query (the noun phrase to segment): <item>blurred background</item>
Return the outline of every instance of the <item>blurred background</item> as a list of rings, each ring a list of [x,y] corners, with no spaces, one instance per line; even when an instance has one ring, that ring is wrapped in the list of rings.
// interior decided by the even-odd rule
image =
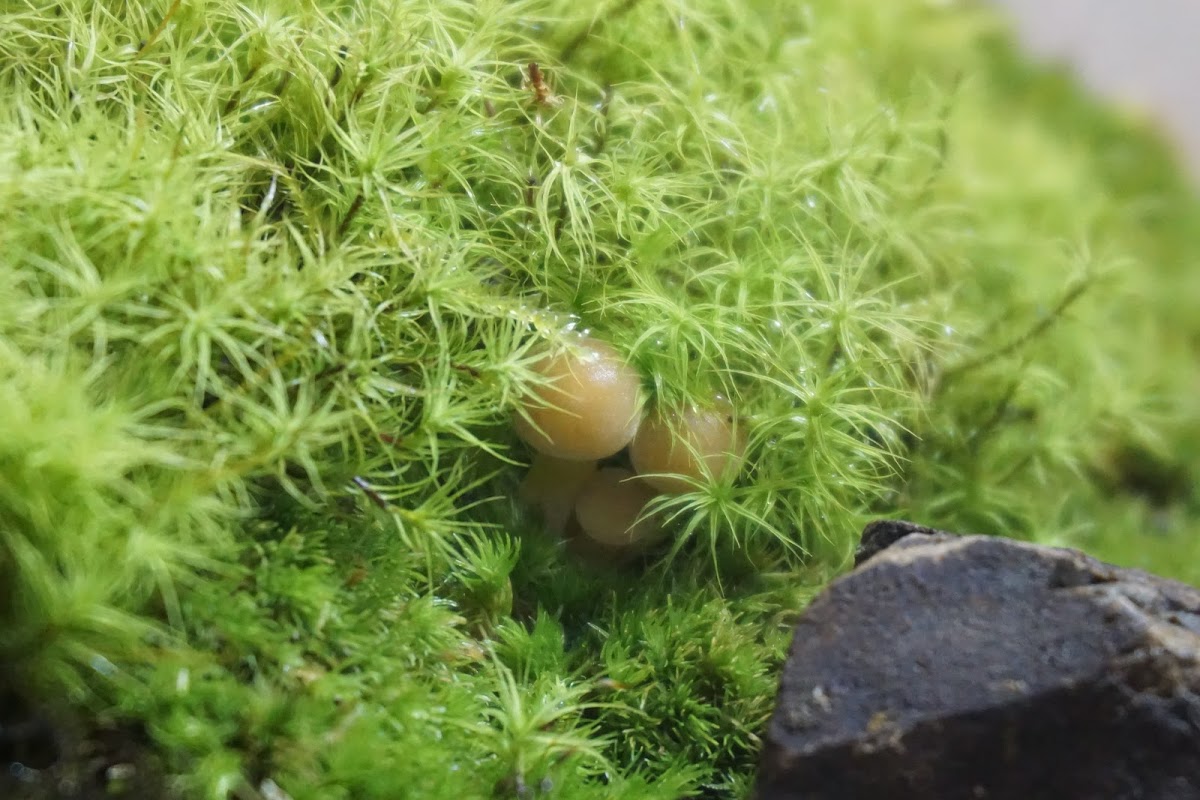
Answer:
[[[1028,49],[1037,57],[1069,64],[1090,87],[1119,104],[1155,120],[1178,148],[1195,181],[1200,182],[1200,0],[993,0],[1008,11]]]

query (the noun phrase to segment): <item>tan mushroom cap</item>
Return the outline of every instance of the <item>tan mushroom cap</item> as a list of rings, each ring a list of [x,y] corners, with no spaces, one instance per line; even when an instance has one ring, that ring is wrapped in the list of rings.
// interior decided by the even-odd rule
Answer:
[[[529,419],[517,414],[514,425],[519,436],[541,453],[565,460],[590,461],[613,455],[628,444],[639,427],[641,406],[640,378],[636,371],[627,365],[610,345],[592,338],[584,338],[575,349],[542,357],[533,368],[549,381],[538,388],[523,408]]]
[[[682,493],[695,490],[695,483],[728,477],[739,469],[744,458],[745,440],[736,429],[731,409],[693,407],[680,414],[650,416],[643,421],[630,447],[630,457],[635,470],[653,487],[666,493]]]
[[[546,529],[555,534],[563,534],[580,490],[596,471],[597,465],[595,461],[569,461],[538,453],[535,456],[519,490],[519,498],[524,502],[538,509],[542,516]]]
[[[647,503],[655,496],[654,492],[630,471],[619,467],[607,467],[600,470],[584,485],[576,501],[575,514],[580,527],[587,536],[604,545],[623,547],[650,542],[660,534],[661,528],[653,518],[638,519]]]

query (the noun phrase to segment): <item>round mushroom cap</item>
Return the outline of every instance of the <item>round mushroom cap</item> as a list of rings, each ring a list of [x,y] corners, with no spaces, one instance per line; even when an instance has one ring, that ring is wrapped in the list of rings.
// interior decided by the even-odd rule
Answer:
[[[635,434],[640,421],[641,387],[639,374],[626,364],[610,345],[592,338],[585,338],[577,348],[543,357],[533,366],[548,382],[536,388],[524,405],[525,416],[518,414],[514,423],[518,436],[541,453],[565,460],[590,461],[611,456],[626,446]]]
[[[737,430],[731,410],[705,409],[692,407],[681,414],[651,416],[643,421],[630,447],[630,457],[635,470],[653,487],[666,493],[682,493],[695,490],[696,484],[729,477],[739,469],[744,458],[745,442]]]
[[[656,538],[661,531],[659,524],[651,517],[638,519],[647,503],[655,496],[654,492],[630,471],[619,467],[607,467],[598,471],[584,486],[576,500],[575,515],[580,527],[587,536],[604,545],[624,547],[647,542]]]

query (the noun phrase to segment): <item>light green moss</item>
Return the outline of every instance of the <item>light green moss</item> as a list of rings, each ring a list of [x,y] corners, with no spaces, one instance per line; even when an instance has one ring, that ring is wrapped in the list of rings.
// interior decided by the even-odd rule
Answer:
[[[623,2],[586,8],[559,0],[156,3],[9,4],[0,15],[0,632],[6,680],[39,703],[64,695],[75,712],[144,723],[171,785],[188,796],[253,797],[269,778],[294,797],[491,796],[621,797],[736,796],[748,785],[793,612],[847,561],[863,522],[876,515],[1063,544],[1199,582],[1196,418],[1200,209],[1153,138],[1016,59],[991,13],[969,3],[722,0]],[[508,425],[512,410],[534,384],[536,348],[575,326],[612,342],[642,373],[651,403],[671,406],[729,395],[748,431],[748,468],[734,481],[656,502],[674,530],[670,551],[618,570],[574,562],[511,500],[528,456]]]

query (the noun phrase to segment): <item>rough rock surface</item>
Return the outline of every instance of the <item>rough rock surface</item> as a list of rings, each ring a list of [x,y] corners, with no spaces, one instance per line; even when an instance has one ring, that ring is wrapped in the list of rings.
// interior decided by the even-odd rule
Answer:
[[[1053,798],[1057,800],[1200,799],[1200,590],[1136,571],[1113,567],[1077,552],[979,536],[956,536],[905,523],[883,522],[867,526],[853,572],[835,582],[802,614],[786,667],[759,774],[758,800],[841,798]]]

